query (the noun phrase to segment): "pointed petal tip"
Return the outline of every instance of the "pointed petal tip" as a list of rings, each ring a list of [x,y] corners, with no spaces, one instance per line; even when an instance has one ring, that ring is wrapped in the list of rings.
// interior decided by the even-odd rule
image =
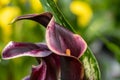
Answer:
[[[45,13],[37,14],[27,14],[20,16],[19,16],[12,20],[10,24],[12,24],[20,20],[24,20],[24,19],[28,20],[32,20],[37,22],[41,24],[46,27],[47,27],[47,26],[49,22],[53,16],[52,13],[48,12],[43,12]]]
[[[45,62],[44,61],[40,61],[42,62],[37,66],[36,65],[33,69],[32,67],[32,72],[30,78],[30,80],[45,80],[46,73],[47,69],[47,66]]]
[[[2,59],[10,59],[6,57],[5,53],[6,51],[9,47],[10,46],[13,44],[13,41],[10,41],[5,47],[2,51]]]
[[[19,16],[13,19],[10,23],[11,24],[12,24],[20,20],[31,18],[35,16],[37,16],[37,14],[24,14],[26,15]]]
[[[12,20],[8,25],[14,24],[16,22],[16,18]]]
[[[32,66],[32,71],[37,68],[37,66],[33,65]]]

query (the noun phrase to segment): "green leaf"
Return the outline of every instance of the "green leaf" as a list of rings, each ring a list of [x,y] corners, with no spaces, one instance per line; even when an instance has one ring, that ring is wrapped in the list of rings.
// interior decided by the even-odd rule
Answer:
[[[84,66],[85,72],[85,80],[101,80],[101,77],[99,68],[98,63],[95,57],[90,49],[91,48],[87,48],[86,52],[84,54],[80,59],[82,62]]]
[[[96,59],[93,54],[90,50],[89,47],[84,54],[80,59],[82,61],[85,68],[85,80],[101,80],[99,67]],[[75,33],[77,32],[71,27],[71,26],[65,18],[61,11],[60,11],[58,7],[53,0],[40,0],[42,4],[46,11],[52,12],[55,17],[55,18],[60,24],[64,26],[68,29]]]

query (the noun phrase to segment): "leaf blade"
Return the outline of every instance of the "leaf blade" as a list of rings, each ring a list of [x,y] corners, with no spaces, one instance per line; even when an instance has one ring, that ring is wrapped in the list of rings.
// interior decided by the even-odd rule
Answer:
[[[101,77],[99,68],[98,63],[95,57],[91,51],[89,47],[84,54],[80,59],[82,61],[85,68],[85,80],[101,80]]]

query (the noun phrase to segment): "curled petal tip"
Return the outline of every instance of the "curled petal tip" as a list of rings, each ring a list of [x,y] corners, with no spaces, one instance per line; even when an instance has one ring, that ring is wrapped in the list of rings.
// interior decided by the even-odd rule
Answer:
[[[10,46],[13,44],[13,41],[10,41],[3,50],[2,53],[2,59],[7,59],[5,53],[6,51],[9,47]]]
[[[49,22],[53,16],[50,12],[44,12],[46,13],[38,14],[28,14],[20,16],[14,19],[11,23],[15,23],[17,21],[27,19],[28,20],[32,20],[37,22],[46,27],[47,27],[47,26]]]
[[[15,23],[14,19],[9,23],[7,24],[10,25],[14,23]]]
[[[45,80],[46,73],[47,67],[46,63],[43,61],[42,60],[40,65],[39,63],[39,65],[34,67],[33,69],[32,67],[32,73],[30,77],[30,80]]]
[[[12,20],[11,23],[11,24],[16,22],[20,20],[32,18],[35,16],[37,16],[37,14],[26,14],[28,15],[19,16]]]

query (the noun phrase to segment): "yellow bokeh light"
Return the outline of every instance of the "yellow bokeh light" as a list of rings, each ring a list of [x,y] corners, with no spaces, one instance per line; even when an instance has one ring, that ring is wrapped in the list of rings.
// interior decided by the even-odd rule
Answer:
[[[34,11],[35,12],[39,12],[43,10],[42,5],[39,0],[30,0],[30,5],[31,3],[32,8]]]
[[[75,14],[78,18],[78,24],[83,25],[81,26],[86,26],[89,22],[91,19],[93,15],[93,14],[92,10],[88,3],[80,1],[72,1],[70,5],[70,9],[73,14]]]
[[[9,4],[11,0],[0,0],[0,6],[3,6]]]
[[[13,19],[19,15],[20,15],[20,9],[17,7],[5,7],[4,9],[3,7],[0,11],[0,26],[3,32],[3,37],[4,35],[3,40],[6,41],[9,39],[9,38],[11,34],[12,30],[11,29],[11,25],[8,25],[12,20]]]

